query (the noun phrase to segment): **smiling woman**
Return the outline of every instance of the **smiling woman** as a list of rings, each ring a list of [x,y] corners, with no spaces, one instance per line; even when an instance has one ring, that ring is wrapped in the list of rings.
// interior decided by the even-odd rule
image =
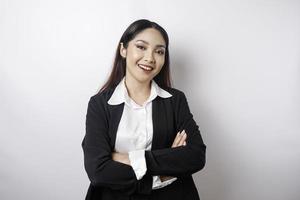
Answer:
[[[136,35],[135,38],[128,43],[127,48],[125,48],[123,42],[121,42],[120,53],[124,60],[126,58],[126,83],[128,88],[138,86],[147,90],[148,86],[150,86],[150,81],[159,73],[163,66],[165,61],[164,51],[165,47],[165,41],[163,37],[159,31],[154,28],[147,28]]]
[[[134,22],[125,30],[119,42],[111,75],[99,92],[91,97],[88,106],[86,118],[86,133],[82,143],[84,154],[85,169],[91,182],[86,198],[88,200],[96,200],[152,199],[159,200],[169,198],[173,200],[199,200],[198,192],[193,180],[192,174],[202,169],[205,164],[206,145],[204,144],[198,127],[189,108],[186,97],[182,91],[171,87],[170,77],[169,54],[168,48],[169,42],[167,32],[158,24],[145,19],[141,19]]]

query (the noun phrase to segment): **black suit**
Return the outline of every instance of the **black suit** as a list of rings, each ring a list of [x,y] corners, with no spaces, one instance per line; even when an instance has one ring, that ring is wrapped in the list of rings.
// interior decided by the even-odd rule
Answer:
[[[141,180],[137,180],[134,172],[131,166],[112,160],[111,155],[114,149],[117,129],[123,112],[124,103],[117,105],[109,105],[107,102],[115,89],[113,87],[91,97],[88,106],[86,118],[86,134],[82,142],[82,146],[84,153],[84,162],[86,171],[91,182],[87,193],[86,200],[125,200],[134,199],[138,200],[147,199],[163,200],[167,199],[174,200],[198,200],[199,196],[192,177],[192,174],[202,169],[205,164],[205,157],[206,147],[201,137],[198,125],[195,122],[191,113],[184,93],[174,88],[163,88],[173,95],[169,98],[162,98],[158,96],[152,101],[153,133],[152,149],[145,152],[147,171]],[[152,175],[167,175],[177,177],[177,180],[171,184],[161,189],[152,190]],[[187,145],[174,148],[170,148],[172,144],[177,132],[184,129],[187,134]]]

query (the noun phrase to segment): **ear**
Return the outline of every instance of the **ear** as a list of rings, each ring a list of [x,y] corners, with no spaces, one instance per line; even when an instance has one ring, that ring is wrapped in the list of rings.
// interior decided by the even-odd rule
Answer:
[[[126,58],[127,50],[123,45],[123,43],[120,43],[121,47],[120,45],[120,55],[124,58]]]

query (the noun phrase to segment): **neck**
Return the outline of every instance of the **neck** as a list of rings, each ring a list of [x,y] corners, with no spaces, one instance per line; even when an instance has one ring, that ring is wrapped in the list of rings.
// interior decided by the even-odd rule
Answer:
[[[127,89],[128,93],[130,97],[143,97],[147,98],[150,94],[151,90],[151,81],[144,82],[140,82],[135,79],[131,78],[125,76],[125,85]]]

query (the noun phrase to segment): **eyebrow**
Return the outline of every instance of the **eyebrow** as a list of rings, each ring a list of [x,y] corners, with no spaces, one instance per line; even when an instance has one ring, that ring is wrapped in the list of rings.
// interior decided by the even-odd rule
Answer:
[[[139,42],[140,41],[149,45],[150,44],[146,41],[142,40],[138,40],[135,42]],[[157,47],[161,47],[166,48],[165,45],[158,44],[158,45],[155,46]]]

